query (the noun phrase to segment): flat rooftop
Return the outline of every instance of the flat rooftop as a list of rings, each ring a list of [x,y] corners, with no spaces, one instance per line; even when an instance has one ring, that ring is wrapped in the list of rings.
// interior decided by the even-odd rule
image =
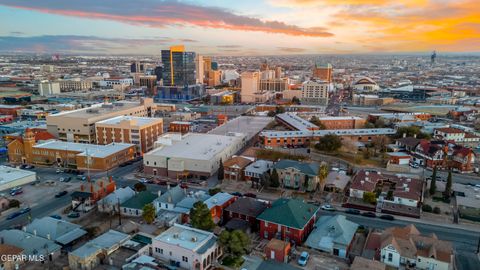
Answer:
[[[221,153],[226,147],[240,142],[244,138],[244,134],[235,133],[227,136],[222,135],[195,133],[188,133],[183,135],[179,141],[178,138],[171,139],[171,142],[164,142],[157,148],[146,154],[146,155],[159,156],[166,156],[170,158],[187,158],[201,160],[210,160],[219,153]],[[170,136],[167,134],[159,138],[159,141],[164,140],[165,136]]]
[[[281,114],[277,114],[276,117],[296,129],[301,131],[315,128],[319,127],[310,122],[292,113],[283,113]]]
[[[82,258],[88,257],[93,254],[102,249],[108,250],[115,246],[127,241],[130,237],[129,235],[113,230],[109,230],[109,231],[88,242],[79,248],[70,253],[73,255]]]
[[[79,152],[79,156],[86,156],[87,154],[91,157],[98,157],[100,158],[109,156],[122,150],[124,150],[135,145],[124,143],[113,143],[106,145],[100,145],[77,143],[71,142],[67,142],[55,140],[50,140],[36,145],[35,144],[34,148],[41,149],[45,149],[74,151]]]
[[[176,224],[170,228],[156,237],[155,236],[155,240],[170,244],[171,245],[179,246],[186,249],[194,251],[203,246],[206,241],[210,238],[214,237],[213,233],[205,231],[182,225]]]
[[[246,139],[249,140],[261,131],[270,123],[275,119],[271,117],[262,117],[244,116],[240,116],[228,121],[224,124],[213,129],[208,132],[208,134],[225,135],[231,132],[242,133],[246,134]]]
[[[329,134],[333,134],[339,136],[353,136],[376,135],[391,135],[396,133],[395,129],[387,128],[376,128],[372,129],[349,129],[327,130],[303,131],[267,131],[261,132],[261,136],[270,137],[282,138],[283,137],[296,137],[317,136],[324,136]]]
[[[362,120],[364,119],[356,116],[331,116],[329,117],[320,117],[317,119],[322,120]]]
[[[132,116],[119,116],[111,118],[105,120],[99,121],[95,124],[117,125],[124,121],[130,122],[130,125],[135,126],[142,126],[154,124],[160,122],[164,121],[163,120],[162,118],[142,117]]]
[[[59,117],[84,118],[88,118],[95,117],[116,112],[141,106],[140,102],[122,101],[111,103],[104,103],[94,104],[90,107],[74,110],[61,112],[56,114],[51,115],[48,117]]]
[[[0,186],[7,183],[28,177],[31,177],[36,175],[36,173],[32,171],[24,170],[7,166],[0,165]]]

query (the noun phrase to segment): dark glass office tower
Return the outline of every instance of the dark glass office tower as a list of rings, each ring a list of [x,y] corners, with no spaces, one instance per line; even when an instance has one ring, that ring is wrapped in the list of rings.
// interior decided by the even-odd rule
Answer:
[[[183,46],[175,46],[170,48],[170,50],[162,50],[161,55],[163,66],[162,74],[163,82],[163,86],[181,86],[192,85],[196,83],[195,72],[196,67],[195,64],[195,52],[185,52]]]

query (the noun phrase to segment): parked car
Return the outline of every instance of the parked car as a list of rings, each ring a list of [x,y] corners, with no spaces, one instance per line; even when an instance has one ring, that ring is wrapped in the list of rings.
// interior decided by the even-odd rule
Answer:
[[[255,198],[258,196],[256,194],[250,193],[245,193],[244,196],[246,197]]]
[[[30,185],[34,186],[41,183],[39,182],[41,181],[37,180],[32,182],[31,181]]]
[[[15,218],[21,215],[21,213],[19,212],[14,212],[7,216],[7,220],[10,220]]]
[[[303,251],[300,256],[298,260],[298,264],[301,266],[306,266],[307,263],[309,258],[309,253],[307,251]]]
[[[141,178],[140,181],[142,183],[146,183],[149,181],[145,178]]]
[[[381,219],[393,221],[395,219],[394,216],[390,215],[381,215],[380,217]]]
[[[238,192],[232,192],[231,195],[239,197],[242,197],[244,195],[242,193]]]
[[[64,182],[65,181],[65,177],[60,177],[59,180],[60,182]]]
[[[348,208],[347,208],[345,212],[346,213],[354,215],[359,215],[360,213],[360,211],[356,209]]]
[[[376,214],[372,212],[364,212],[360,215],[367,217],[375,218],[376,216]]]
[[[322,205],[321,208],[322,210],[329,211],[335,211],[336,209],[332,206],[328,204],[324,205]]]
[[[24,214],[30,212],[31,210],[31,208],[27,207],[22,209],[18,212],[21,214]]]
[[[15,196],[23,193],[23,190],[21,189],[16,189],[18,190],[11,191],[10,194],[11,196]]]
[[[86,179],[86,176],[81,175],[77,175],[77,179],[83,181],[87,180]]]
[[[80,217],[80,214],[77,212],[72,212],[68,214],[67,217],[70,218],[76,218]]]
[[[49,217],[59,220],[61,220],[63,218],[59,215],[52,215]]]
[[[62,191],[58,193],[55,195],[55,198],[59,198],[66,195],[68,192],[69,191]]]
[[[57,175],[58,173],[62,173],[63,171],[63,170],[59,168],[57,169],[56,170]]]
[[[72,177],[66,177],[64,180],[64,182],[70,182],[72,179]]]

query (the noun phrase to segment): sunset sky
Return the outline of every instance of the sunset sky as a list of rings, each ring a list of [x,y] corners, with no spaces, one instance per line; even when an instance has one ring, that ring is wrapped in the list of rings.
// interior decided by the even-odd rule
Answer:
[[[330,54],[418,52],[437,50],[443,52],[480,52],[480,0],[264,0],[207,0],[185,1],[135,0],[0,0],[0,51],[112,54],[158,54],[161,49],[176,44],[185,44],[187,49],[205,54],[224,55],[309,54]]]

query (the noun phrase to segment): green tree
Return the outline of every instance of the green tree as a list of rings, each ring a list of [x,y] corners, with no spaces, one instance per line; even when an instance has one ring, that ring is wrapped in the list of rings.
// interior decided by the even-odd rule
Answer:
[[[270,175],[271,174],[265,173],[260,175],[260,179],[257,181],[259,181],[261,186],[267,188],[271,186]],[[252,185],[254,184],[253,182],[255,181],[252,181]]]
[[[444,197],[448,199],[451,197],[452,191],[452,173],[451,169],[448,173],[447,181],[446,184],[445,188]]]
[[[221,188],[216,187],[216,188],[209,189],[208,192],[210,196],[212,196],[220,192],[222,192]]]
[[[279,178],[278,173],[276,169],[273,169],[273,170],[270,176],[270,186],[276,188],[280,186]]]
[[[140,192],[145,191],[146,189],[146,185],[140,182],[138,182],[134,184],[134,187],[135,191]]]
[[[332,134],[328,134],[322,137],[321,137],[319,141],[315,146],[316,149],[321,151],[332,152],[337,151],[342,145],[342,143],[340,137],[336,135]]]
[[[225,230],[220,234],[219,238],[219,242],[221,246],[226,253],[238,258],[247,253],[250,245],[251,241],[248,235],[242,231],[238,230],[235,230],[231,232]]]
[[[363,197],[363,201],[367,203],[374,204],[376,203],[376,194],[373,192],[364,192]]]
[[[270,111],[266,114],[268,115],[266,116],[273,117],[276,115],[275,111]]]
[[[326,129],[326,127],[316,116],[312,116],[310,119],[310,122],[315,125],[319,127],[319,129],[324,130]]]
[[[397,138],[402,138],[406,133],[406,137],[413,137],[416,135],[417,138],[422,139],[430,139],[431,137],[429,134],[421,132],[421,131],[420,127],[414,126],[410,126],[406,127],[401,127],[397,129],[397,132],[395,136]]]
[[[282,106],[276,106],[275,111],[276,115],[277,114],[285,113],[285,108]]]
[[[220,163],[217,175],[218,176],[218,180],[222,181],[224,178],[224,168],[223,164],[222,159],[220,159]]]
[[[300,99],[297,97],[295,96],[293,97],[291,102],[294,104],[295,104],[299,105],[300,103]]]
[[[156,214],[156,210],[153,204],[152,203],[148,203],[150,204],[147,204],[143,207],[142,216],[146,223],[149,224],[153,223],[154,219],[155,221]]]
[[[215,226],[211,213],[206,204],[200,201],[199,201],[194,204],[192,209],[190,211],[190,222],[192,226],[192,227],[203,230],[212,231]]]
[[[366,122],[364,128],[368,129],[375,128],[375,124],[370,122]]]
[[[436,191],[436,182],[437,172],[437,168],[436,166],[433,168],[433,172],[431,178],[429,193],[430,195],[434,195]]]

